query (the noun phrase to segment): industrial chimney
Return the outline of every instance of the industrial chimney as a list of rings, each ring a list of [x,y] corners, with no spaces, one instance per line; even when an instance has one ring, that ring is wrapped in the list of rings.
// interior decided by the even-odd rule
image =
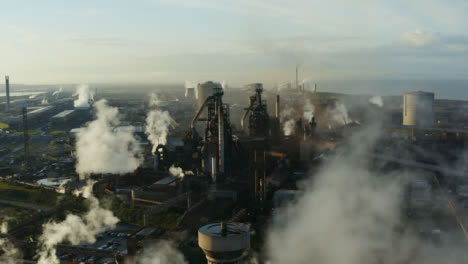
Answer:
[[[276,118],[278,118],[279,120],[280,116],[280,95],[278,94],[276,98]]]
[[[10,109],[10,102],[9,85],[9,76],[5,76],[6,92],[6,110],[9,111]]]
[[[299,90],[298,79],[298,68],[296,65],[296,75],[295,84],[296,90]]]

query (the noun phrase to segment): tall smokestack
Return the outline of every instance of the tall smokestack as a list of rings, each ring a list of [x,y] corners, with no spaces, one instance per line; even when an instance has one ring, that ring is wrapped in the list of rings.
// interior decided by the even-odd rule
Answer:
[[[295,86],[297,90],[299,90],[298,81],[298,68],[296,65],[296,73]]]
[[[10,103],[9,86],[9,76],[5,76],[6,93],[6,110],[9,111],[10,109]]]
[[[276,100],[276,118],[279,119],[280,115],[280,95],[277,95]]]
[[[225,159],[225,148],[224,143],[225,145],[224,138],[224,124],[223,119],[222,104],[218,104],[218,132],[219,144],[218,142],[219,148],[219,171],[220,173],[224,173]]]

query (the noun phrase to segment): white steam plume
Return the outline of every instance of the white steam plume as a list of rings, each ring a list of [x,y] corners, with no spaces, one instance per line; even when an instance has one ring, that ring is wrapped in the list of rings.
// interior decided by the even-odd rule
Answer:
[[[42,100],[41,103],[42,104],[44,105],[49,103],[45,95],[44,95]]]
[[[59,90],[54,91],[52,94],[52,96],[57,96],[61,93],[63,92],[63,87],[61,86],[60,85]]]
[[[15,264],[17,263],[16,259],[21,259],[22,255],[20,250],[16,247],[15,247],[13,243],[6,238],[0,238],[0,263],[5,264]],[[8,231],[8,223],[4,221],[1,225],[0,232],[2,234],[6,234]]]
[[[133,133],[133,129],[128,129],[116,130],[112,127],[119,124],[118,108],[108,106],[106,100],[99,100],[95,105],[97,112],[97,119],[89,123],[82,131],[77,134],[76,149],[77,161],[76,170],[82,179],[86,175],[94,173],[106,173],[123,174],[136,170],[142,162],[141,151],[138,142]]]
[[[346,106],[342,103],[338,102],[337,101],[333,107],[328,107],[327,109],[328,119],[332,124],[330,125],[334,126],[338,126],[336,125],[342,126],[352,122],[352,121],[349,117],[348,112]]]
[[[70,214],[61,222],[52,221],[43,225],[43,232],[39,239],[38,260],[38,264],[59,264],[60,262],[56,255],[56,249],[57,245],[64,242],[68,242],[72,245],[78,245],[84,243],[94,243],[96,240],[96,235],[114,228],[119,220],[114,216],[112,212],[101,207],[97,198],[88,193],[89,194],[88,199],[90,206],[89,210],[85,215],[81,216]],[[92,188],[92,182],[88,182],[87,186],[84,187],[88,190]]]
[[[227,91],[228,87],[229,87],[227,82],[223,80],[221,83],[221,86],[225,92]]]
[[[92,91],[90,90],[89,85],[85,84],[82,84],[78,86],[74,96],[78,96],[78,97],[74,102],[74,107],[88,108],[90,106],[89,101],[94,99],[94,95]]]
[[[142,254],[138,258],[137,264],[188,264],[181,252],[177,250],[173,244],[167,241],[161,241],[144,249]]]
[[[311,122],[313,117],[314,117],[314,112],[315,108],[313,104],[311,103],[310,99],[306,99],[305,102],[303,109],[304,113],[303,112],[303,117],[306,122]]]
[[[174,176],[181,178],[183,178],[185,175],[182,169],[183,168],[177,167],[176,167],[173,165],[171,165],[170,169],[169,167],[169,172]]]
[[[295,112],[293,108],[288,106],[281,111],[280,116],[280,121],[283,125],[283,132],[285,136],[289,136],[293,134],[295,123],[294,116]]]
[[[383,103],[382,97],[380,96],[374,96],[370,98],[369,101],[371,103],[380,107],[383,107],[384,104]]]
[[[285,263],[310,263],[333,264],[402,264],[406,263],[419,264],[464,263],[468,255],[465,250],[466,244],[454,239],[442,240],[440,246],[422,239],[409,231],[401,231],[402,222],[401,203],[404,197],[404,186],[412,175],[407,172],[403,173],[377,172],[373,163],[365,154],[372,151],[377,143],[379,130],[378,126],[364,129],[353,136],[346,150],[329,159],[314,177],[302,183],[304,192],[295,203],[279,212],[268,233],[266,254],[270,264]]]
[[[145,133],[147,134],[148,138],[152,144],[152,153],[154,154],[158,145],[165,145],[167,142],[167,137],[171,123],[171,119],[170,115],[168,111],[160,111],[159,106],[161,101],[156,94],[152,94],[150,104],[154,109],[149,112],[146,119],[146,124]]]
[[[82,180],[92,173],[125,173],[135,171],[143,160],[139,157],[141,151],[137,141],[133,135],[133,130],[116,130],[112,128],[119,124],[118,112],[116,108],[108,106],[105,100],[101,100],[96,103],[97,118],[88,124],[86,128],[78,134],[76,143],[77,161],[76,170]],[[114,228],[119,221],[112,212],[101,207],[98,199],[93,196],[92,189],[94,182],[89,180],[86,185],[81,189],[74,192],[74,194],[83,196],[89,203],[89,210],[82,216],[70,214],[61,222],[52,221],[43,225],[43,232],[39,239],[39,248],[37,254],[39,264],[59,264],[56,254],[57,245],[67,242],[74,246],[84,243],[95,243],[97,234]]]

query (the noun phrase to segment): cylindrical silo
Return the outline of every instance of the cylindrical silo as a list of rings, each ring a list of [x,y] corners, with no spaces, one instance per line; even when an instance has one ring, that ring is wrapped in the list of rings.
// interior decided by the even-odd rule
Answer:
[[[404,94],[403,99],[403,125],[407,126],[428,127],[432,126],[434,123],[434,93],[418,91],[414,92],[409,92]]]
[[[213,81],[208,81],[197,85],[197,100],[198,108],[199,106],[200,108],[206,99],[208,97],[212,95],[215,88],[221,88],[221,86],[219,83],[211,82]]]
[[[198,232],[198,238],[199,246],[204,252],[207,258],[208,264],[215,264],[219,263],[228,264],[233,264],[242,263],[246,256],[250,247],[250,236],[249,227],[241,223],[232,222],[226,223],[220,222],[222,223],[215,223],[206,225],[200,228]]]

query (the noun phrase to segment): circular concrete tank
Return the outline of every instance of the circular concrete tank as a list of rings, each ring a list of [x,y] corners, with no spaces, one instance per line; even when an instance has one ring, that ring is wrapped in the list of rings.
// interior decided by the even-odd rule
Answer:
[[[434,94],[427,92],[418,91],[416,92],[409,92],[404,94],[403,101],[403,125],[407,126],[428,127],[432,126],[434,123]]]
[[[219,264],[217,263],[232,264],[241,263],[245,257],[250,246],[250,236],[249,227],[240,223],[232,222],[230,223],[214,223],[206,225],[200,228],[198,232],[198,240],[199,246],[204,252],[207,258],[208,264]]]

